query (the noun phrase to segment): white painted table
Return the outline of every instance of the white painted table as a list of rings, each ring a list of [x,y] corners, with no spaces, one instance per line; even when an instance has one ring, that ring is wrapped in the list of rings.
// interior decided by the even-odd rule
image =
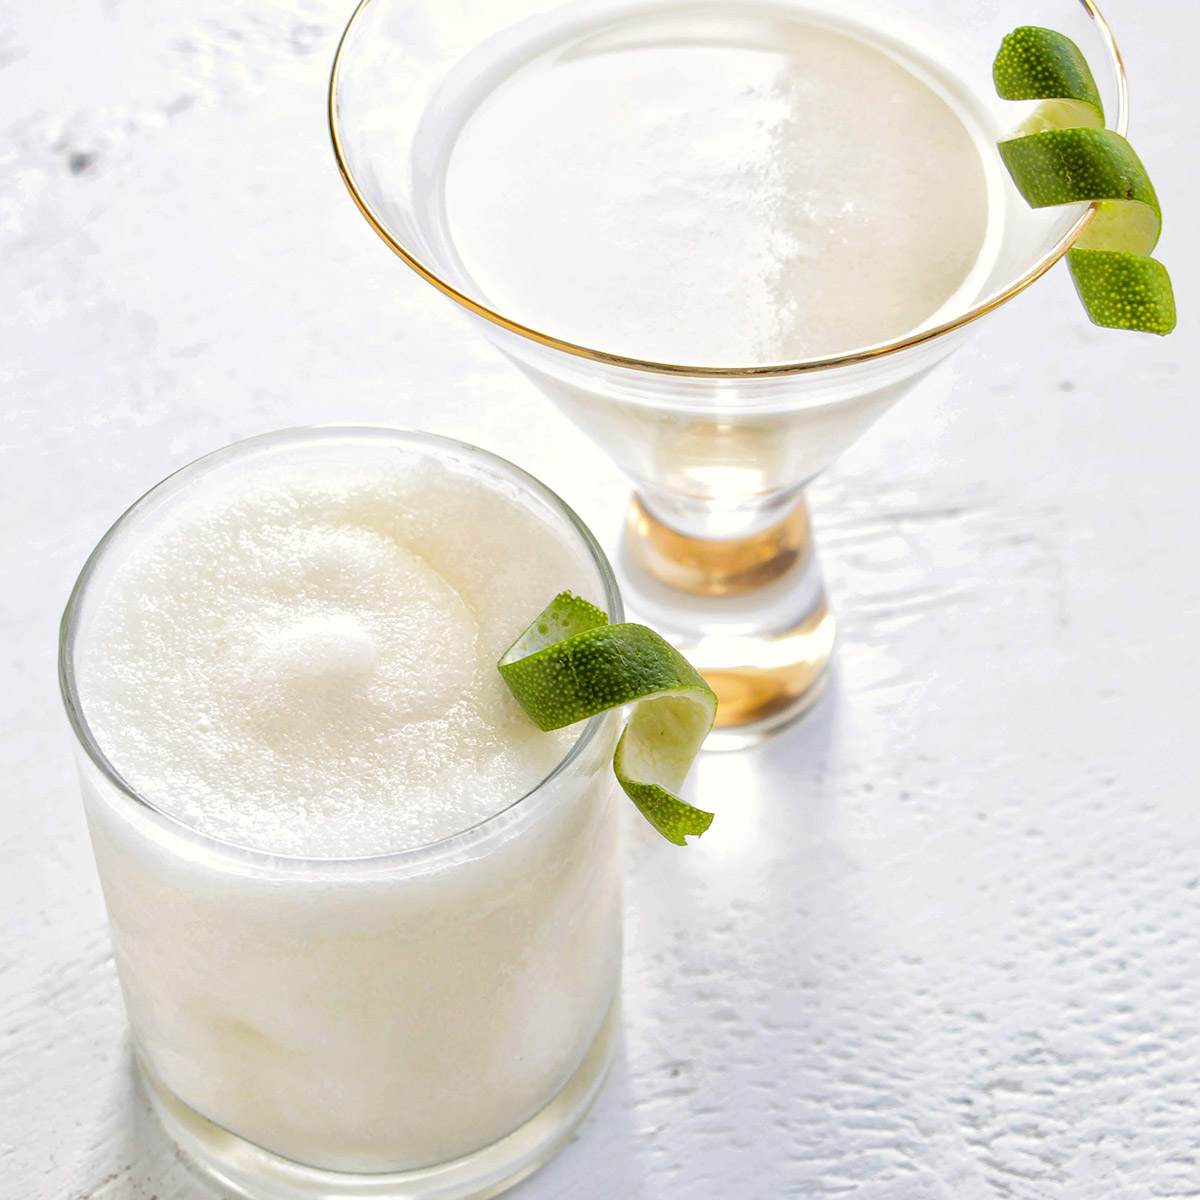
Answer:
[[[812,490],[817,524],[843,636],[834,691],[808,722],[756,751],[702,762],[696,795],[720,815],[703,842],[682,853],[630,824],[624,1048],[607,1091],[566,1152],[515,1194],[523,1200],[661,1200],[843,1196],[861,1200],[1089,1200],[1200,1196],[1200,607],[1197,365],[1197,10],[1176,0],[1107,0],[1134,82],[1135,135],[1169,213],[1161,254],[1174,270],[1184,326],[1168,341],[1102,333],[1086,324],[1062,269],[989,323],[957,359],[954,391],[901,405]],[[612,545],[627,489],[613,468],[435,295],[387,254],[344,195],[325,138],[326,70],[350,1],[10,0],[0,6],[0,562],[4,563],[0,640],[0,1200],[210,1200],[217,1194],[174,1155],[133,1087],[121,1005],[53,675],[57,616],[86,553],[119,510],[169,470],[227,441],[281,426],[326,421],[412,424],[477,442],[514,459],[563,493]]]

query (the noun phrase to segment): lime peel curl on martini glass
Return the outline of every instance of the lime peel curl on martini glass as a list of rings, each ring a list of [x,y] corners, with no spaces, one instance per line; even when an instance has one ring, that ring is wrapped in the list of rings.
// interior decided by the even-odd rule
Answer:
[[[1100,201],[1096,215],[1066,256],[1075,285],[1089,316],[1097,325],[1165,335],[1176,327],[1176,307],[1167,268],[1150,256],[1158,241],[1162,224],[1160,204],[1147,172],[1128,140],[1105,126],[1100,92],[1081,50],[1070,39],[1053,30],[1024,25],[1005,38],[993,66],[996,91],[1002,99],[1043,101],[1012,138],[999,143],[1000,154],[1022,196],[1034,208],[1087,201]]]

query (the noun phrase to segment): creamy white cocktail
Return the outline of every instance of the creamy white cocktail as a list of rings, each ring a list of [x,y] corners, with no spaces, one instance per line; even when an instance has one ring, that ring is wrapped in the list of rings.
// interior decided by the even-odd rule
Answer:
[[[571,1106],[504,1153],[453,1176],[466,1189],[530,1166],[574,1116],[599,1071],[595,1044],[612,1006],[619,974],[620,930],[612,759],[614,717],[550,735],[537,730],[509,695],[495,661],[552,595],[567,587],[619,617],[619,601],[603,558],[560,501],[506,463],[452,442],[385,431],[325,431],[270,435],[210,456],[168,480],[123,517],[86,567],[64,623],[64,686],[80,740],[84,795],[138,1053],[162,1095],[255,1145],[302,1164],[337,1172],[410,1172],[472,1155],[525,1125],[568,1086]]]
[[[939,48],[829,4],[645,0],[641,3],[563,5],[483,41],[447,74],[430,99],[416,142],[417,158],[432,164],[419,203],[433,244],[455,283],[506,317],[581,346],[634,359],[702,367],[748,368],[853,353],[953,318],[982,294],[997,261],[1006,222],[1006,182],[991,121],[980,100],[939,57]],[[736,385],[709,384],[701,397],[646,376],[630,384],[534,352],[527,362],[539,383],[631,473],[653,514],[685,534],[721,538],[754,530],[782,513],[748,504],[746,497],[770,497],[811,479],[897,398],[899,388],[856,386],[852,398],[779,409]]]
[[[994,141],[974,99],[916,45],[890,40],[882,26],[860,25],[791,3],[715,4],[703,1],[567,7],[486,43],[452,73],[436,99],[461,122],[445,121],[444,234],[465,272],[493,306],[515,320],[585,346],[659,362],[743,366],[841,354],[899,337],[973,302],[996,256],[1003,205]]]

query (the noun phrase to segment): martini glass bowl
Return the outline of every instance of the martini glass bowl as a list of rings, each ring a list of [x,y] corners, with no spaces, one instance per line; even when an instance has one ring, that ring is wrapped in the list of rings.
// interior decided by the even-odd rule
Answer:
[[[900,338],[827,357],[791,362],[693,364],[630,356],[614,346],[580,344],[552,325],[536,329],[492,301],[463,264],[444,218],[447,167],[457,139],[472,114],[525,55],[553,41],[559,30],[619,20],[630,14],[682,6],[647,0],[361,0],[340,41],[330,81],[329,116],[335,155],[346,186],[366,220],[401,260],[460,307],[507,357],[612,457],[634,484],[618,566],[630,615],[656,627],[693,660],[720,696],[715,748],[744,746],[806,711],[821,693],[833,650],[835,620],[826,598],[803,494],[807,484],[968,337],[975,323],[1026,289],[1061,258],[1093,217],[1094,205],[1029,210],[992,154],[989,196],[1000,211],[991,252],[969,291]],[[980,126],[1001,139],[1027,115],[1022,106],[998,100],[991,86],[991,62],[1005,34],[1020,24],[1045,25],[1075,40],[1094,70],[1113,129],[1126,133],[1129,101],[1120,57],[1107,24],[1091,0],[983,0],[969,5],[957,0],[774,0],[772,7],[831,25],[847,25],[918,52],[971,98]],[[762,0],[695,0],[711,12],[729,15],[763,8]]]

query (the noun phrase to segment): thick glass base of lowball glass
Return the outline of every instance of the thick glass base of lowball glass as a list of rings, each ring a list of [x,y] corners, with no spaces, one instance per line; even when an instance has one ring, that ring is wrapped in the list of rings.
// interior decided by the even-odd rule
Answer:
[[[502,1140],[455,1161],[420,1169],[384,1174],[350,1174],[313,1168],[283,1158],[249,1142],[208,1121],[167,1090],[139,1057],[140,1077],[157,1116],[176,1145],[202,1171],[237,1196],[252,1200],[486,1200],[508,1190],[550,1159],[577,1128],[601,1090],[610,1067],[619,1029],[619,1004],[615,1001],[591,1046],[573,1076],[542,1110]]]
[[[698,538],[681,533],[659,520],[639,498],[632,499],[617,567],[631,620],[642,621],[661,631],[699,669],[719,697],[716,725],[704,746],[710,750],[738,749],[755,742],[806,713],[823,693],[833,652],[835,620],[828,606],[805,502],[802,497],[782,519],[755,534],[732,539]]]

